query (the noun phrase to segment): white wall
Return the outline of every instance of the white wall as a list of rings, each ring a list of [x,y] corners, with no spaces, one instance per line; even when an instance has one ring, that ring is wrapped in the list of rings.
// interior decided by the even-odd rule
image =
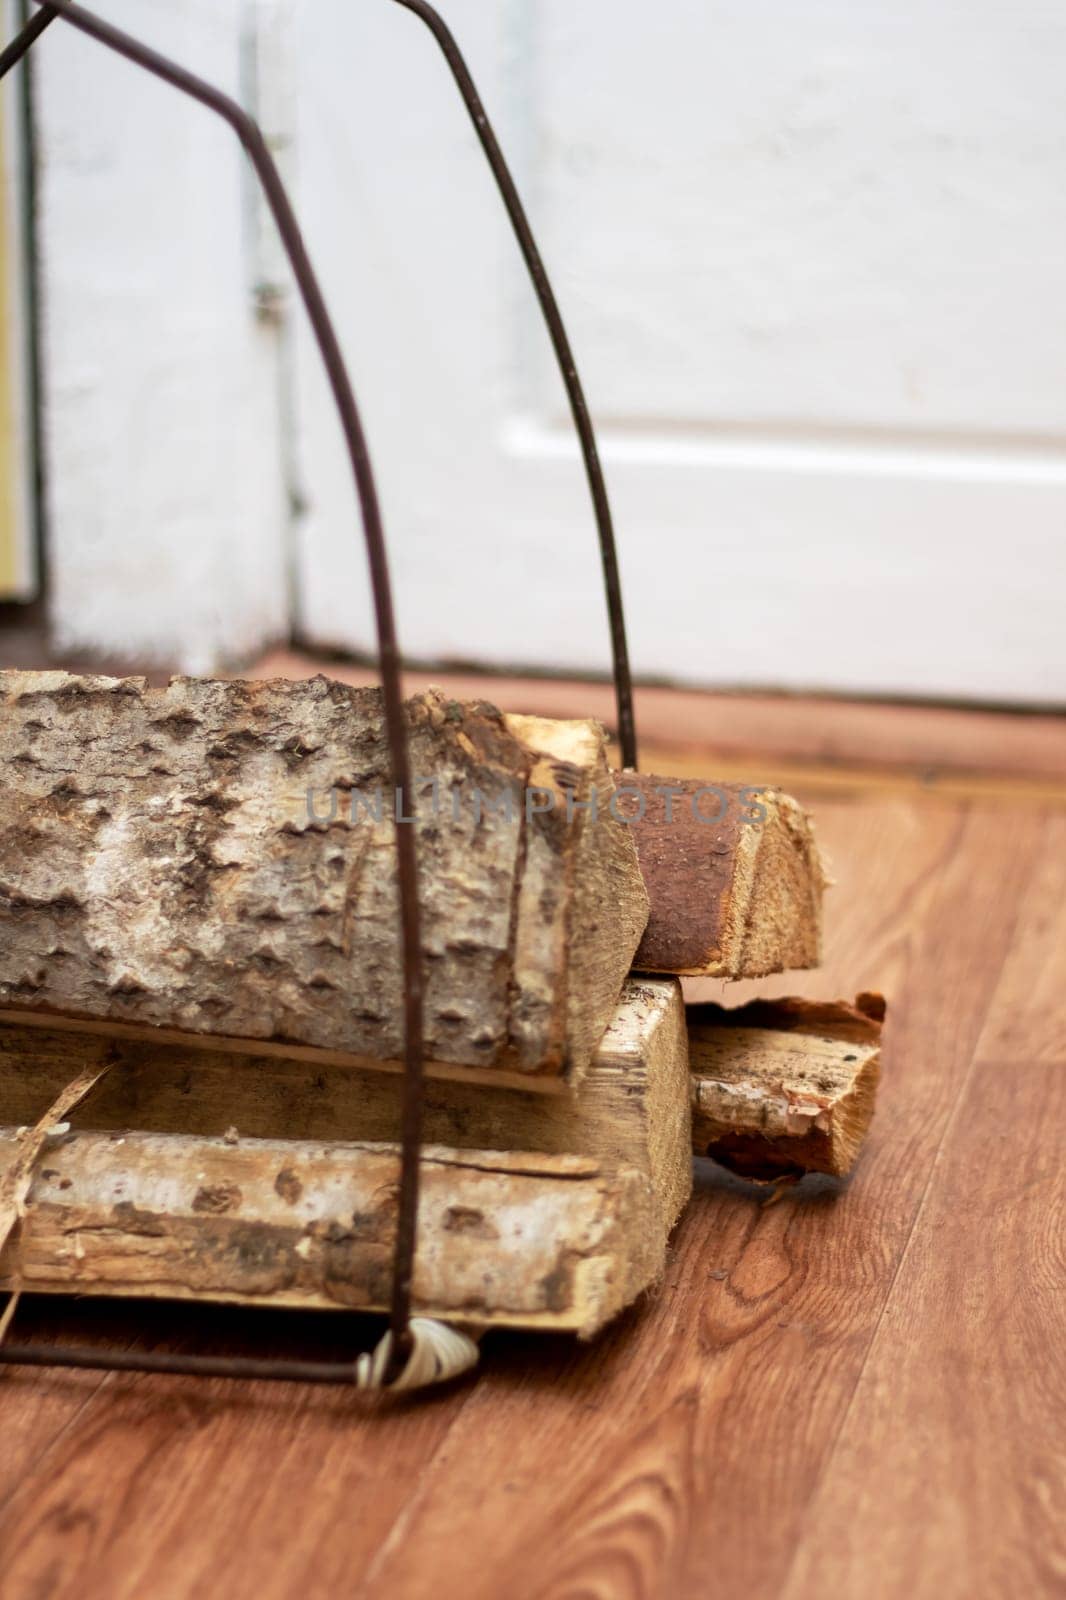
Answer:
[[[695,681],[1058,702],[1066,700],[1063,581],[1066,576],[1066,105],[1061,92],[1066,13],[1039,0],[672,0],[653,8],[628,0],[443,0],[497,119],[554,275],[598,421],[618,526],[635,670]],[[310,640],[364,650],[373,644],[357,513],[336,419],[302,319],[297,317],[298,383],[289,386],[277,335],[253,319],[250,184],[230,135],[203,112],[56,24],[40,48],[48,452],[56,618],[62,642],[212,666],[296,621]],[[420,23],[396,6],[335,0],[100,0],[101,8],[233,89],[239,82],[240,36],[263,8],[291,16],[290,47],[273,61],[295,96],[298,201],[368,419],[394,556],[403,640],[410,654],[585,670],[609,663],[593,523],[558,379],[495,194],[443,65]],[[305,496],[292,595],[285,570],[288,488]]]
[[[254,319],[254,243],[249,236],[251,180],[233,133],[211,114],[57,21],[35,48],[38,83],[49,533],[55,629],[60,646],[208,669],[226,659],[238,659],[288,627],[284,569],[287,514],[279,445],[277,335]],[[238,0],[107,0],[98,9],[232,92],[240,89],[242,8]]]

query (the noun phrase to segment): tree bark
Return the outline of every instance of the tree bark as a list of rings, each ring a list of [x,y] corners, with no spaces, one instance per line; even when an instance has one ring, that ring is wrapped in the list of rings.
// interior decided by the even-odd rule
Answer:
[[[108,1075],[69,1120],[80,1129],[222,1136],[232,1128],[242,1137],[387,1142],[396,1138],[400,1123],[399,1075],[323,1063],[110,1038],[98,1033],[0,1022],[0,1125],[34,1124],[75,1075],[112,1062]],[[456,1080],[431,1080],[425,1087],[424,1136],[427,1143],[464,1149],[586,1154],[609,1163],[632,1165],[650,1180],[657,1202],[663,1241],[691,1192],[691,1103],[684,1005],[677,980],[630,980],[578,1090],[550,1096]]]
[[[397,1060],[402,1054],[402,990],[393,815],[380,694],[327,681],[245,683],[177,678],[161,690],[142,680],[9,671],[0,675],[0,1007],[48,1012],[140,1028],[314,1047],[358,1060]],[[427,1055],[438,1069],[472,1068],[531,1081],[580,1078],[612,1013],[648,915],[630,830],[602,809],[613,790],[599,725],[504,716],[486,703],[459,704],[431,691],[406,703],[418,833]],[[602,804],[595,822],[583,806],[595,786]]]
[[[370,1145],[198,1137],[172,1134],[71,1132],[49,1147],[27,1198],[22,1224],[0,1255],[0,1280],[28,1291],[206,1300],[273,1306],[383,1310],[388,1306],[399,1160],[395,1148]],[[656,1279],[663,1265],[662,1235],[650,1182],[633,1168],[610,1168],[590,1157],[463,1151],[427,1146],[422,1158],[419,1234],[413,1285],[417,1313],[476,1325],[511,1326],[591,1336]],[[18,1153],[17,1135],[0,1130],[0,1174]]]
[[[617,811],[631,816],[639,863],[650,896],[651,915],[633,964],[638,970],[739,979],[818,965],[821,948],[821,903],[826,877],[809,818],[796,801],[776,790],[626,772],[618,774]]]

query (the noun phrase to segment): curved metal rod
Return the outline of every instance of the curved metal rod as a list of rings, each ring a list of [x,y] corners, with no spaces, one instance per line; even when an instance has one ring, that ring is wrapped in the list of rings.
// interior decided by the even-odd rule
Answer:
[[[21,60],[35,41],[55,19],[57,13],[52,6],[45,4],[29,21],[24,28],[0,53],[0,79]]]
[[[552,343],[579,439],[597,524],[609,619],[622,765],[632,770],[637,768],[637,748],[632,689],[617,552],[609,501],[591,417],[559,307],[519,194],[467,64],[452,33],[438,12],[424,0],[395,0],[400,5],[414,14],[429,28],[446,59],[490,167],[532,281]]]
[[[92,1346],[64,1346],[47,1344],[5,1342],[0,1348],[0,1365],[93,1369],[161,1375],[188,1375],[201,1377],[261,1381],[281,1380],[311,1383],[357,1385],[357,1370],[355,1362],[335,1362],[231,1356],[217,1356],[134,1350],[102,1350]]]
[[[217,113],[236,132],[262,186],[282,240],[326,370],[342,426],[362,515],[377,630],[386,726],[393,781],[398,796],[396,833],[405,981],[404,1014],[404,1060],[400,1187],[390,1317],[393,1340],[393,1377],[406,1361],[417,1219],[423,1095],[423,1014],[420,929],[415,829],[399,820],[410,815],[411,788],[402,694],[401,669],[383,525],[366,439],[339,343],[286,190],[257,123],[236,101],[174,62],[69,0],[49,0],[2,54],[4,73],[22,58],[55,16]]]

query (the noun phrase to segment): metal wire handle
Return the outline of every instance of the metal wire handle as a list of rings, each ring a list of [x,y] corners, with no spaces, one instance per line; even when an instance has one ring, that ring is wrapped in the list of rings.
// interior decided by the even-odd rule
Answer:
[[[285,187],[256,121],[232,98],[162,54],[70,0],[32,0],[41,7],[0,55],[0,80],[20,61],[57,17],[218,114],[237,135],[262,185],[318,345],[341,421],[362,518],[374,607],[392,781],[399,797],[396,832],[405,986],[400,1186],[389,1321],[393,1353],[388,1378],[403,1370],[410,1347],[411,1284],[416,1242],[424,1082],[423,1002],[415,830],[400,825],[411,790],[402,697],[401,664],[383,524],[365,433],[337,336]],[[557,302],[508,167],[458,45],[438,13],[422,0],[397,0],[429,26],[447,60],[490,165],[536,291],[570,400],[596,515],[609,616],[623,765],[635,768],[637,757],[631,681],[613,525],[593,426]],[[167,1355],[137,1369],[250,1377],[300,1377],[316,1381],[354,1381],[354,1365],[312,1363]],[[20,1360],[59,1365],[133,1366],[136,1362],[58,1346],[33,1356],[28,1346],[0,1346],[0,1362]]]
[[[623,768],[637,769],[637,746],[632,689],[617,550],[608,495],[598,451],[594,427],[558,303],[515,184],[474,81],[456,41],[440,14],[425,0],[395,0],[403,8],[415,14],[427,26],[444,55],[490,167],[535,290],[566,391],[579,440],[597,525],[611,640],[619,738]]]

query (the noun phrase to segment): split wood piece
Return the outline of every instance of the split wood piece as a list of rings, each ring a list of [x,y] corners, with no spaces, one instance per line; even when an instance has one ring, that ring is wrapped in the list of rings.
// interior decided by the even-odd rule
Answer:
[[[739,979],[816,966],[820,960],[822,896],[827,880],[809,817],[794,799],[773,789],[690,779],[673,779],[626,771],[617,775],[616,811],[630,818],[641,870],[650,896],[651,915],[633,964],[638,970]]]
[[[732,1011],[714,1004],[687,1008],[692,1079],[694,1148],[749,1178],[766,1179],[811,1171],[843,1176],[853,1168],[874,1111],[885,1003],[879,994],[861,994],[854,1002],[819,1003],[801,999],[758,1001]]]
[[[77,1128],[218,1136],[233,1128],[240,1137],[380,1141],[395,1139],[400,1121],[399,1079],[383,1072],[176,1046],[106,1040],[101,1035],[9,1023],[0,1023],[0,1123],[32,1123],[75,1073],[110,1058],[115,1063],[108,1078],[72,1120]],[[425,1142],[451,1147],[582,1154],[637,1168],[652,1181],[664,1239],[691,1193],[691,1101],[685,1011],[677,979],[627,980],[620,1002],[578,1090],[572,1094],[546,1095],[455,1081],[430,1080],[426,1086],[424,1126]]]
[[[0,1007],[197,1034],[316,1047],[353,1059],[397,1061],[402,1055],[402,983],[393,810],[380,692],[327,681],[246,683],[178,678],[162,689],[141,680],[7,671],[0,675]],[[630,830],[603,806],[614,792],[598,724],[505,716],[484,702],[461,704],[431,690],[405,704],[418,827],[427,1057],[444,1073],[457,1066],[545,1080],[581,1076],[611,1015],[647,919],[648,906]],[[595,820],[583,805],[595,787],[601,803]]]
[[[301,1308],[383,1310],[389,1302],[399,1158],[395,1146],[266,1140],[227,1141],[176,1135],[71,1132],[49,1149],[27,1198],[21,1229],[0,1257],[0,1276],[33,1292],[172,1298]],[[471,1324],[573,1332],[589,1338],[660,1276],[665,1243],[650,1185],[642,1173],[580,1156],[461,1151],[427,1146],[422,1155],[418,1251],[413,1279],[417,1314]],[[0,1171],[19,1146],[14,1129],[1,1129]]]

